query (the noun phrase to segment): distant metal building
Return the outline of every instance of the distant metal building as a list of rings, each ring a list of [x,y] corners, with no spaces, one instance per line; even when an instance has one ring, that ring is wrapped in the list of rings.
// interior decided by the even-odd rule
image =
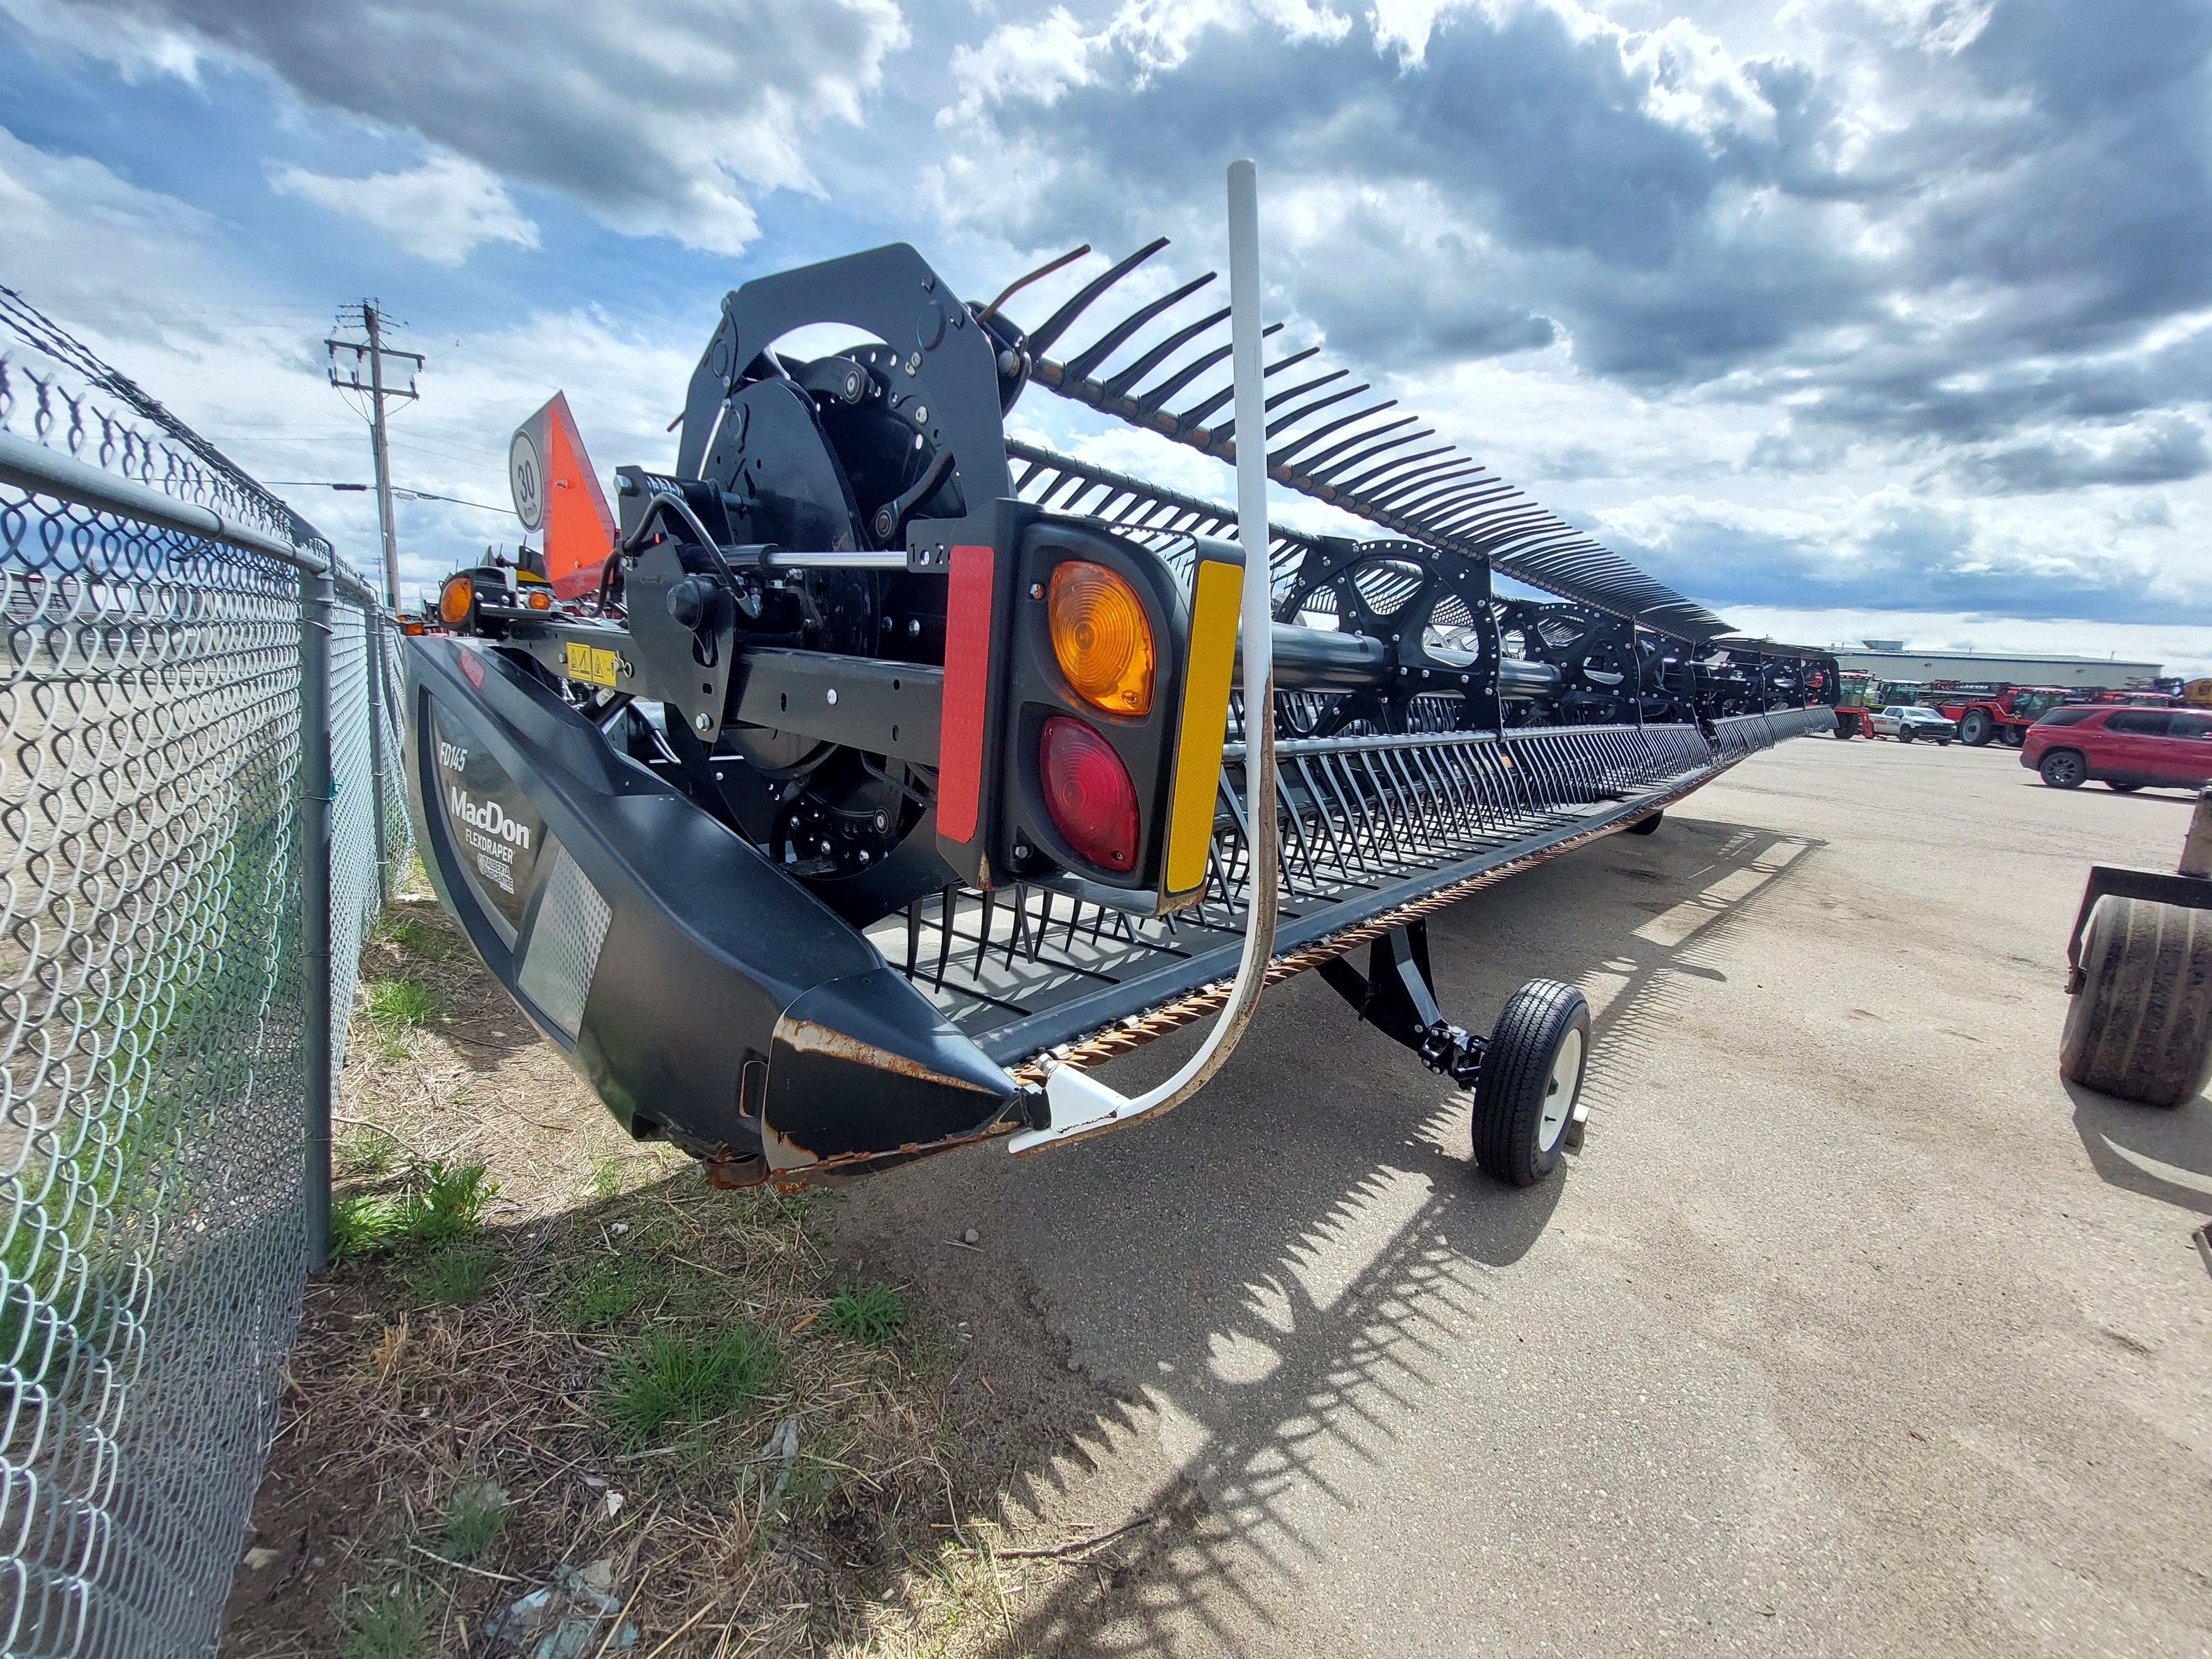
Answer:
[[[1913,653],[1899,649],[1837,648],[1835,653],[1840,670],[1869,673],[1887,681],[1921,683],[1941,679],[1974,683],[1996,682],[2015,684],[2112,689],[2148,689],[2160,675],[2160,663],[2064,655],[2004,655],[1974,653]]]

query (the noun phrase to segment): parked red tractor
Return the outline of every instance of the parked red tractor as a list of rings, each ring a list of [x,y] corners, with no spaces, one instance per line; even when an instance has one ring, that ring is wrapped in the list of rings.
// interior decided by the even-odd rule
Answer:
[[[1922,701],[1958,725],[1961,739],[1970,746],[1983,746],[1996,738],[2010,747],[2021,747],[2029,726],[2050,709],[2065,702],[2083,700],[2081,692],[2062,688],[2000,685],[1964,685],[1938,682]]]
[[[1870,720],[1873,709],[1882,706],[1882,684],[1874,677],[1858,671],[1843,671],[1839,675],[1839,696],[1834,712],[1836,725],[1835,736],[1841,740],[1861,736],[1871,740],[1875,735]]]

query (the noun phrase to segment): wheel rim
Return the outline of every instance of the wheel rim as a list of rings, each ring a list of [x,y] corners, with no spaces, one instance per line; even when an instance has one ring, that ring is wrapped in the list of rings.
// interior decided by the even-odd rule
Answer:
[[[2048,763],[2048,769],[2054,781],[2064,784],[2073,781],[2078,775],[2077,766],[2070,756],[2057,757]]]
[[[1538,1152],[1547,1152],[1557,1146],[1571,1118],[1578,1092],[1584,1036],[1580,1029],[1570,1030],[1555,1054],[1540,1115],[1538,1127]]]

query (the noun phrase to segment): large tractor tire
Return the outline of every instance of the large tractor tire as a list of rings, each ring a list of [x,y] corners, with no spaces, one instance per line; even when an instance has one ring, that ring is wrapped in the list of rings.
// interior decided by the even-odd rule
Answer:
[[[1959,736],[1969,746],[1984,746],[1989,743],[1996,732],[1996,724],[1986,710],[1976,708],[1966,711],[1960,723]]]
[[[2068,1080],[2099,1092],[2151,1105],[2172,1107],[2196,1097],[2212,1074],[2212,911],[2107,895],[2098,902],[2085,933],[2081,956],[2082,985],[2071,1000],[2062,1036],[2060,1071]]]

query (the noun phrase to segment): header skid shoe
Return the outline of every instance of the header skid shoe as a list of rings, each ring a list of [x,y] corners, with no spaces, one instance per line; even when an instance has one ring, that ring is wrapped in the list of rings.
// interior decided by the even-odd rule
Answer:
[[[601,731],[508,656],[453,639],[428,636],[410,641],[406,771],[410,807],[432,882],[499,981],[635,1137],[663,1137],[721,1170],[790,1178],[939,1149],[980,1135],[1025,1112],[1027,1092],[952,1026],[858,932],[748,843],[610,744]]]

